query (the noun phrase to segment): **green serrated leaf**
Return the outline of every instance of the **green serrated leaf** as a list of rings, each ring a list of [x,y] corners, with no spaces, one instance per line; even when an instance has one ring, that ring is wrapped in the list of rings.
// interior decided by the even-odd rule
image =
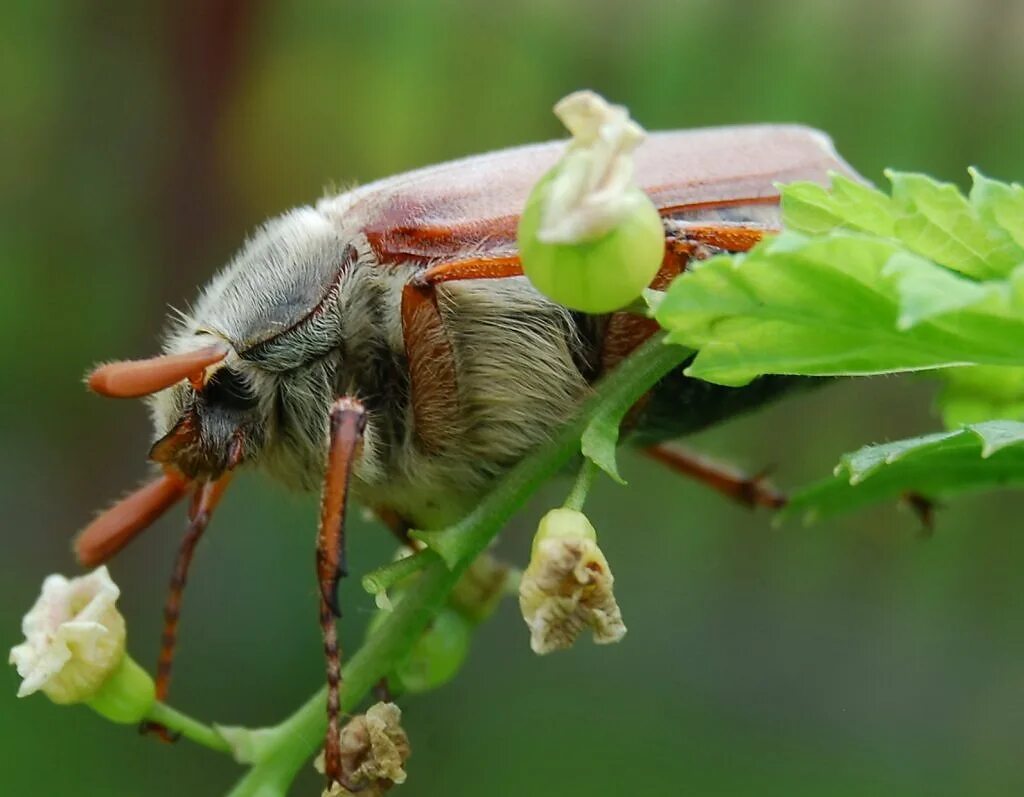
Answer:
[[[838,229],[861,231],[889,237],[894,234],[895,217],[891,199],[877,189],[839,174],[832,174],[831,191],[816,183],[798,182],[782,186],[780,190],[781,196],[783,223],[786,229],[811,235],[822,234]]]
[[[898,210],[894,233],[910,250],[946,267],[977,279],[991,279],[1005,276],[1024,260],[1024,252],[1004,229],[997,225],[986,223],[975,206],[952,184],[942,183],[924,175],[891,171],[885,173],[892,183],[892,199]]]
[[[1024,315],[1016,305],[1016,294],[1005,281],[980,285],[903,250],[895,240],[841,231],[815,238],[788,232],[751,250],[744,258],[717,257],[680,276],[670,286],[654,315],[673,341],[699,350],[686,374],[724,385],[741,386],[761,374],[827,375],[860,375],[919,370],[969,364],[1024,365]]]
[[[851,485],[858,485],[881,468],[899,461],[902,457],[924,446],[943,441],[959,432],[941,432],[915,438],[868,446],[843,456],[835,471],[836,476],[846,475]]]
[[[898,328],[906,331],[925,320],[967,308],[983,301],[995,287],[990,284],[977,282],[943,269],[938,269],[929,261],[917,255],[904,252],[896,252],[883,267],[882,275],[893,279],[897,286],[899,307]]]
[[[993,420],[964,427],[978,436],[983,445],[981,454],[982,458],[988,458],[1005,448],[1017,445],[1024,440],[1024,423],[1005,420]]]
[[[816,519],[842,513],[884,501],[897,499],[909,492],[937,499],[965,492],[1010,485],[1024,485],[1024,423],[998,420],[974,424],[957,431],[933,434],[865,448],[844,456],[833,477],[806,488],[794,495],[784,512]]]
[[[975,168],[969,170],[973,183],[970,196],[971,203],[983,220],[1004,230],[1019,248],[1024,249],[1024,187],[1015,183],[1010,184],[988,178]]]

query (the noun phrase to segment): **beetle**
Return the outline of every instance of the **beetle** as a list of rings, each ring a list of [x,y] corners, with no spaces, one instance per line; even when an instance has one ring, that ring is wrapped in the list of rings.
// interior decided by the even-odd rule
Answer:
[[[379,512],[400,534],[410,528],[438,528],[459,518],[504,473],[568,421],[593,384],[657,330],[653,321],[623,312],[594,316],[571,311],[541,296],[522,275],[514,239],[518,218],[530,189],[563,153],[564,143],[556,141],[472,157],[381,180],[288,212],[262,225],[168,334],[159,357],[101,365],[87,378],[90,389],[109,397],[146,397],[156,435],[148,456],[163,469],[157,477],[101,514],[77,536],[79,562],[93,567],[105,561],[173,504],[191,494],[189,525],[173,570],[157,682],[158,698],[167,695],[183,586],[194,549],[235,468],[252,466],[300,490],[322,490],[316,565],[328,682],[327,775],[338,781],[339,666],[336,633],[336,586],[344,567],[344,518],[349,495]],[[826,184],[830,170],[853,174],[824,134],[801,126],[753,125],[651,134],[635,152],[637,182],[659,208],[667,238],[664,260],[653,286],[664,286],[692,263],[715,253],[744,251],[781,224],[777,183],[802,179]],[[634,437],[649,446],[688,433],[757,405],[786,389],[792,380],[769,376],[738,390],[711,385],[677,374],[662,379],[633,414]],[[753,481],[735,478],[656,444],[654,457],[751,503],[778,505],[779,498]]]

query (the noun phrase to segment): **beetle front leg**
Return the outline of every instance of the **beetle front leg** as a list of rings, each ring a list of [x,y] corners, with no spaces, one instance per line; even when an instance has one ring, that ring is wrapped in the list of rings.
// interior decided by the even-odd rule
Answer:
[[[760,507],[776,510],[782,508],[787,502],[786,496],[775,489],[767,479],[767,474],[763,472],[752,476],[747,475],[735,469],[681,448],[667,444],[661,444],[647,447],[644,453],[678,473],[693,479],[742,505],[752,509]]]
[[[359,401],[349,396],[335,400],[330,413],[330,437],[322,497],[316,559],[320,598],[319,618],[323,636],[328,690],[327,699],[327,728],[325,742],[325,772],[329,785],[335,782],[343,783],[340,756],[340,694],[341,672],[336,620],[341,614],[337,597],[338,582],[345,573],[345,544],[344,523],[352,467],[361,445],[366,421],[365,410]]]
[[[156,699],[163,702],[168,696],[176,646],[181,603],[195,549],[207,528],[210,518],[231,478],[232,473],[230,469],[218,479],[200,483],[196,488],[188,515],[189,523],[177,555],[164,608],[164,623],[155,684]],[[140,733],[153,733],[165,742],[177,741],[162,725],[145,720],[140,726]]]

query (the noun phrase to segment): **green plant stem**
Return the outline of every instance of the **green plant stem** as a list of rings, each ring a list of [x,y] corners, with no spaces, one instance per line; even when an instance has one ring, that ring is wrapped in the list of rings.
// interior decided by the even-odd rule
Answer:
[[[341,708],[350,713],[379,680],[391,670],[394,662],[407,655],[436,612],[442,607],[461,574],[488,545],[512,514],[522,505],[534,490],[579,451],[580,436],[589,418],[604,406],[631,406],[672,368],[676,367],[692,352],[679,346],[666,345],[660,332],[624,361],[599,386],[597,394],[589,400],[577,417],[563,428],[549,444],[515,466],[465,518],[442,532],[420,532],[416,534],[441,555],[428,561],[417,584],[343,668]],[[326,690],[322,689],[280,725],[268,730],[255,764],[230,793],[228,797],[270,797],[284,794],[297,773],[321,744],[326,724],[325,701]]]
[[[433,616],[443,605],[447,595],[454,586],[460,572],[448,568],[437,556],[426,568],[416,588],[408,593],[384,622],[378,632],[372,635],[344,666],[341,696],[342,712],[351,712],[378,681],[388,673],[396,661],[409,652]],[[230,793],[229,797],[266,797],[286,794],[287,788],[301,768],[322,744],[326,725],[326,689],[321,689],[284,722],[273,729],[261,746],[259,757],[255,764]]]
[[[430,549],[426,549],[396,560],[379,567],[363,576],[361,583],[364,590],[372,595],[376,595],[402,581],[424,568],[436,555]]]
[[[150,709],[147,719],[165,727],[170,731],[199,744],[219,752],[231,753],[231,748],[227,741],[213,728],[202,723],[163,703],[157,702]]]
[[[564,508],[582,511],[587,497],[599,468],[591,459],[585,458],[572,488],[563,505]]]

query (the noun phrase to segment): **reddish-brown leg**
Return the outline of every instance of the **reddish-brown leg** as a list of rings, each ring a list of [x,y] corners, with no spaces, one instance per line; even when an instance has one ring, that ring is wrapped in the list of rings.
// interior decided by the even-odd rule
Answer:
[[[935,533],[935,510],[942,507],[934,501],[917,491],[907,491],[901,496],[902,500],[913,512],[920,522],[922,535],[929,538]]]
[[[335,782],[343,783],[340,753],[340,685],[341,681],[340,654],[335,620],[340,614],[337,597],[338,582],[344,574],[345,516],[352,467],[361,445],[366,420],[364,407],[354,398],[344,397],[337,400],[332,407],[330,417],[330,438],[322,497],[316,561],[320,595],[319,617],[323,636],[328,690],[327,699],[327,728],[325,742],[325,772],[329,785]]]
[[[408,364],[415,432],[418,444],[425,450],[432,453],[440,452],[449,443],[451,427],[458,422],[459,409],[457,377],[453,347],[447,333],[438,305],[435,288],[431,285],[410,284],[404,286],[401,304],[402,330]]]
[[[189,513],[189,524],[179,549],[170,581],[169,591],[164,608],[164,627],[160,654],[157,667],[156,686],[157,700],[164,700],[168,694],[177,639],[177,631],[181,602],[194,552],[208,525],[210,518],[230,480],[231,471],[215,481],[204,482],[197,488]]]
[[[403,337],[409,365],[413,414],[418,445],[430,453],[438,453],[450,444],[450,430],[459,420],[458,387],[454,353],[438,304],[435,287],[444,282],[517,277],[523,274],[518,255],[506,255],[457,260],[437,264],[421,271],[403,289],[401,307]]]
[[[739,471],[678,447],[661,444],[644,449],[646,454],[677,472],[687,476],[750,508],[763,507],[777,510],[786,504],[787,499],[768,482],[764,474],[749,476]]]
[[[177,555],[164,608],[164,624],[155,682],[156,700],[164,701],[168,695],[176,646],[181,602],[194,552],[208,525],[210,518],[231,478],[231,470],[216,480],[204,482],[197,487],[189,511],[189,523]],[[154,723],[143,723],[140,729],[144,732],[152,731],[165,741],[176,740],[161,726]]]
[[[474,258],[438,264],[426,269],[418,274],[415,281],[419,285],[434,285],[449,281],[455,281],[483,279],[499,279],[520,276],[524,273],[518,255]]]
[[[409,533],[413,525],[398,513],[391,509],[384,507],[377,507],[374,511],[376,518],[386,526],[400,544],[407,546],[411,543]]]
[[[696,243],[735,253],[748,251],[761,240],[768,231],[762,228],[753,227],[718,225],[711,224],[705,225],[697,225],[693,224],[685,227],[682,233],[685,240]]]

